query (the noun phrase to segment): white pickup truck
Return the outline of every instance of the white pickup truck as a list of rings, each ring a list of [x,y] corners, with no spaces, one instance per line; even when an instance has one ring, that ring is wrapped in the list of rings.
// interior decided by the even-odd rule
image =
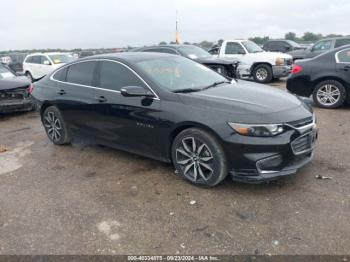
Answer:
[[[211,54],[221,58],[228,58],[239,59],[240,63],[238,67],[238,72],[241,78],[248,78],[253,77],[256,82],[262,83],[266,83],[270,82],[274,79],[279,79],[277,78],[288,76],[291,71],[293,62],[292,56],[290,55],[277,52],[266,52],[256,44],[249,40],[225,40],[220,47],[216,46],[209,50]]]

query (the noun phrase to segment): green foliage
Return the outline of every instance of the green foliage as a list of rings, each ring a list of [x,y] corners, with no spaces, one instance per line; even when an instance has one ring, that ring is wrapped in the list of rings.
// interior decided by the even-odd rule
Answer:
[[[262,45],[270,39],[269,36],[266,36],[262,37],[252,37],[248,39],[252,41],[259,45]]]

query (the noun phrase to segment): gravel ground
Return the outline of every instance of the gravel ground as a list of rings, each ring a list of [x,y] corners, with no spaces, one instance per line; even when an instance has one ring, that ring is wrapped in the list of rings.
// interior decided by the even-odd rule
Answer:
[[[37,113],[25,113],[0,116],[0,254],[291,254],[350,254],[350,106],[336,110],[325,110],[316,108],[320,133],[314,160],[296,175],[273,183],[260,185],[248,185],[232,182],[229,178],[214,189],[196,188],[178,177],[172,166],[112,149],[80,143],[61,147],[52,145],[46,137]],[[315,179],[316,174],[332,178],[325,180]],[[274,82],[274,86],[283,87],[284,82]]]

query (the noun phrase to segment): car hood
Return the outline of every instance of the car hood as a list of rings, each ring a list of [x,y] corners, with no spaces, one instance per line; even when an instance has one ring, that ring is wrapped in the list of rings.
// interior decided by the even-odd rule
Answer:
[[[200,107],[211,110],[216,110],[221,114],[227,114],[230,121],[245,123],[281,123],[293,121],[313,115],[308,107],[295,96],[285,91],[265,85],[240,80],[235,83],[214,87],[203,91],[184,94],[179,94],[180,98],[184,104],[195,107]]]
[[[288,59],[292,59],[291,55],[279,52],[267,52],[263,51],[265,52],[251,53],[249,55],[253,56],[253,55],[258,58],[260,57],[262,59],[272,59],[281,58]]]
[[[212,56],[210,57],[205,57],[197,58],[193,59],[193,60],[202,64],[223,64],[227,65],[239,63],[239,60],[237,59],[225,59]]]
[[[4,79],[0,79],[0,90],[5,90],[14,89],[22,87],[27,87],[31,84],[30,83],[27,77],[23,76],[19,76],[19,77]]]

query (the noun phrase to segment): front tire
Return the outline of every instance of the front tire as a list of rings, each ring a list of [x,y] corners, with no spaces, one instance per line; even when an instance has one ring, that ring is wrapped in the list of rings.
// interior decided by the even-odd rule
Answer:
[[[273,74],[272,69],[270,65],[262,64],[260,64],[255,67],[253,71],[253,77],[255,82],[262,83],[267,83],[271,82],[273,78]]]
[[[316,86],[313,92],[313,99],[316,105],[323,108],[331,109],[339,107],[343,105],[346,99],[347,93],[346,95],[346,90],[343,85],[339,82],[334,80],[328,80],[320,83]]]
[[[178,134],[174,140],[172,147],[172,159],[175,167],[179,172],[183,178],[196,185],[200,185],[209,187],[213,187],[220,183],[227,175],[227,165],[225,153],[221,145],[213,135],[201,129],[193,128],[185,130]]]
[[[51,142],[52,142],[57,145],[60,145],[69,144],[71,140],[67,126],[59,110],[59,109],[54,106],[49,106],[51,107],[46,108],[42,116],[42,122],[44,126],[47,135]]]

